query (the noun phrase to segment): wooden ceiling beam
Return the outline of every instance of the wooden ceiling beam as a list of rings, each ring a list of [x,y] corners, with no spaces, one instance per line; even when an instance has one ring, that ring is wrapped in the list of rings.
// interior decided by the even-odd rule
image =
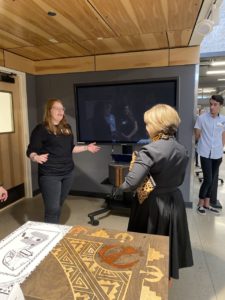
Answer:
[[[3,64],[5,64],[4,57],[4,53],[3,49],[0,49],[0,66],[4,66],[2,67],[6,66]]]
[[[100,55],[96,56],[96,71],[111,70],[138,68],[157,67],[168,66],[169,64],[168,58],[169,56],[168,48],[163,50],[143,51],[137,52],[125,53],[106,55]]]
[[[116,70],[138,68],[163,67],[179,65],[198,64],[199,62],[199,46],[189,47],[169,49],[146,51],[133,52],[116,54],[113,54],[90,56],[69,58],[34,61],[0,49],[0,65],[23,72],[37,75],[52,74],[67,73],[82,72],[97,71]]]
[[[9,52],[8,51],[4,51],[4,66],[7,68],[13,69],[19,71],[26,73],[35,74],[35,70],[34,61]]]
[[[195,46],[193,47],[177,48],[169,50],[169,66],[182,65],[195,64],[199,64],[200,62],[200,48],[199,46]]]
[[[88,57],[68,58],[60,59],[48,60],[38,61],[34,62],[35,68],[35,75],[52,74],[68,73],[81,72],[95,71],[95,61],[94,63],[95,57],[93,56],[86,56]]]

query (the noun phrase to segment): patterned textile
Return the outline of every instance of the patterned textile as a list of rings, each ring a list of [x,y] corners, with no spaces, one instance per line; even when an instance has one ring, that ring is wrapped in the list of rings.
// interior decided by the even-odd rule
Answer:
[[[54,248],[44,260],[21,286],[26,299],[65,300],[83,299],[88,300],[121,300],[140,299],[163,300],[168,299],[168,237],[150,235],[146,234],[121,232],[112,230],[88,227],[74,226]]]
[[[136,191],[137,193],[137,197],[140,204],[141,204],[147,199],[149,195],[154,189],[156,185],[152,176],[147,176],[142,183],[137,189]],[[130,163],[129,170],[130,171],[132,170],[133,166],[134,163],[137,157],[137,151],[134,151],[132,154],[132,159]]]

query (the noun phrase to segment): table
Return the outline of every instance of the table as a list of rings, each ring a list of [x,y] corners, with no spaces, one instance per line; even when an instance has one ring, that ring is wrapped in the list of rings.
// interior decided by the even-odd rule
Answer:
[[[164,300],[168,299],[168,254],[169,244],[168,237],[128,232],[123,232],[102,228],[78,226],[74,226],[69,230],[44,259],[21,285],[24,296],[26,300],[59,300],[89,299],[96,300],[131,300],[141,299],[144,300]]]

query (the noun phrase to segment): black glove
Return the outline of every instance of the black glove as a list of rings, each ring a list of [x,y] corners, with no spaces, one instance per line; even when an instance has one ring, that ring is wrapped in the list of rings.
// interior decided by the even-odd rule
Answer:
[[[113,194],[113,199],[117,201],[123,201],[123,195],[124,193],[122,189],[118,188],[117,188]]]

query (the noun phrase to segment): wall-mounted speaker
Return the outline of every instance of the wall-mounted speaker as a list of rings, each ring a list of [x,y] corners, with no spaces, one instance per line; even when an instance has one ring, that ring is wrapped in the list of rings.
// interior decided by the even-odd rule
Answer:
[[[5,73],[0,73],[0,81],[11,83],[15,83],[15,80],[13,76],[9,74]]]
[[[198,17],[198,20],[195,27],[190,41],[189,46],[193,46],[200,45],[204,37],[213,30],[213,26],[218,25],[219,19],[220,7],[222,3],[225,0],[207,0],[203,1],[200,13]]]
[[[203,20],[198,23],[197,22],[196,28],[197,32],[201,35],[204,36],[211,32],[213,28],[214,22],[212,20],[208,19],[205,19]]]

